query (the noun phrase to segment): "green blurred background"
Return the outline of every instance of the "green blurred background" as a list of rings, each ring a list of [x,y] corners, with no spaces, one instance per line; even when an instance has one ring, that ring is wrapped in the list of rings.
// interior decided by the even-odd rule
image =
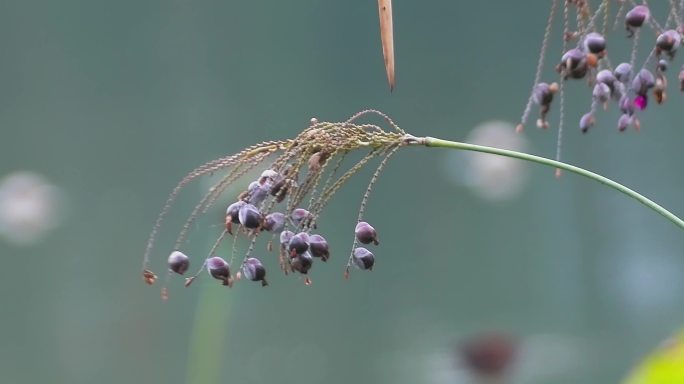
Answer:
[[[548,6],[547,2],[394,2],[397,88],[389,94],[379,42],[377,6],[375,1],[103,1],[97,0],[0,1],[0,177],[21,170],[39,173],[62,191],[61,224],[38,241],[23,245],[0,237],[1,275],[0,382],[8,384],[39,383],[467,383],[453,348],[462,339],[489,331],[505,332],[520,342],[511,383],[605,383],[618,381],[635,361],[684,322],[684,237],[681,230],[637,203],[595,183],[568,174],[556,181],[551,169],[525,164],[526,182],[521,193],[504,200],[489,201],[474,190],[453,184],[452,170],[464,164],[440,149],[406,149],[390,162],[371,198],[367,216],[381,234],[375,271],[353,274],[349,282],[341,277],[358,204],[371,170],[352,180],[332,202],[321,222],[334,253],[329,264],[314,266],[312,287],[278,273],[274,257],[266,257],[271,287],[240,283],[229,291],[204,278],[185,290],[177,279],[171,283],[171,301],[162,303],[157,289],[142,284],[139,269],[147,235],[169,191],[185,173],[200,164],[263,140],[293,137],[312,117],[337,122],[364,108],[380,108],[410,133],[462,140],[482,121],[497,119],[517,123],[532,83]],[[590,134],[580,135],[575,122],[589,106],[588,90],[579,83],[569,83],[564,159],[625,183],[678,213],[684,213],[682,163],[681,96],[673,85],[668,105],[642,113],[642,133],[616,134],[616,108],[601,116]],[[208,184],[199,181],[185,191],[162,230],[153,258],[159,272],[183,220]],[[220,206],[193,228],[187,252],[203,256],[220,230]],[[532,121],[525,134],[528,151],[553,157],[557,130],[538,131]],[[560,38],[552,39],[550,62],[560,53]]]

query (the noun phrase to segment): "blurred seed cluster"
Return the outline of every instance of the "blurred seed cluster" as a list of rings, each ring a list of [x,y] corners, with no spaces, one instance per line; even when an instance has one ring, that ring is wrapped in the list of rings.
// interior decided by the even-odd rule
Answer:
[[[587,84],[587,97],[589,105],[588,111],[574,120],[581,132],[587,133],[595,123],[600,110],[607,110],[612,103],[619,109],[620,115],[615,124],[618,131],[625,132],[630,126],[639,131],[641,125],[638,114],[648,108],[651,100],[660,105],[667,100],[668,82],[667,72],[672,66],[681,43],[684,21],[684,3],[675,1],[658,2],[656,7],[668,9],[667,17],[662,23],[657,20],[646,1],[641,4],[624,0],[602,0],[594,10],[588,0],[564,0],[561,7],[558,0],[552,0],[532,90],[516,131],[521,132],[527,124],[533,105],[538,106],[539,112],[536,124],[539,128],[549,128],[548,114],[555,99],[559,99],[558,145],[556,158],[560,159],[564,113],[565,83],[569,81],[582,80]],[[562,19],[562,54],[552,57],[558,77],[556,81],[542,81],[542,74],[554,23],[557,18]],[[616,58],[617,50],[609,54],[609,47],[612,42],[620,43],[619,38],[631,43],[631,54]],[[680,89],[684,92],[684,67],[670,77],[678,83]],[[643,58],[638,57],[640,45],[646,45],[650,52]]]

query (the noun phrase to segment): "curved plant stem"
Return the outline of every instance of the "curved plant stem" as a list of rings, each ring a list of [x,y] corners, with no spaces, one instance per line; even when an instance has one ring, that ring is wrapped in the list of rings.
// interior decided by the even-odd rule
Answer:
[[[493,154],[532,162],[552,167],[574,173],[596,181],[616,190],[638,201],[649,208],[663,216],[671,222],[684,230],[684,221],[674,214],[653,201],[633,190],[623,185],[603,176],[576,166],[542,157],[520,152],[479,145],[451,141],[428,137],[421,138],[407,137],[405,143],[412,144],[424,145],[428,147],[433,147],[455,149]]]

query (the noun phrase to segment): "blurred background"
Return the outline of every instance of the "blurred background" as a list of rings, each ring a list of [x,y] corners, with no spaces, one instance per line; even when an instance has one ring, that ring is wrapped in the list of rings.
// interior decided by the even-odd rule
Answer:
[[[371,273],[355,272],[348,282],[342,276],[358,205],[371,172],[367,170],[346,185],[321,218],[333,252],[330,262],[314,266],[310,287],[295,277],[279,275],[275,254],[264,254],[271,287],[242,283],[228,290],[205,278],[184,289],[179,279],[171,281],[169,302],[159,300],[159,286],[148,287],[141,281],[140,266],[147,236],[168,193],[184,174],[198,165],[260,141],[293,137],[313,118],[338,122],[365,108],[381,109],[411,134],[487,143],[554,157],[557,129],[537,130],[533,117],[524,135],[512,134],[531,89],[549,3],[540,1],[513,8],[508,2],[394,2],[397,87],[391,95],[386,83],[378,29],[377,4],[372,1],[133,1],[67,0],[59,1],[0,1],[0,255],[3,265],[0,282],[0,381],[5,384],[76,383],[465,383],[474,382],[467,367],[469,344],[494,344],[492,356],[512,360],[507,383],[606,383],[619,381],[637,360],[684,323],[684,237],[681,230],[646,208],[596,183],[568,174],[557,180],[549,168],[435,149],[413,148],[400,151],[388,165],[372,194],[366,216],[381,234],[376,267]],[[667,104],[641,113],[642,131],[617,134],[615,106],[600,116],[590,134],[581,135],[576,123],[591,103],[583,82],[568,83],[563,159],[621,181],[679,214],[684,213],[682,163],[681,96],[673,79]],[[159,272],[187,215],[209,185],[205,179],[187,188],[163,226],[152,258]],[[221,228],[221,205],[193,226],[186,252],[203,258]],[[560,24],[556,22],[544,79],[555,79],[552,66],[561,52]],[[653,11],[663,21],[668,10]],[[239,191],[228,191],[228,202]]]

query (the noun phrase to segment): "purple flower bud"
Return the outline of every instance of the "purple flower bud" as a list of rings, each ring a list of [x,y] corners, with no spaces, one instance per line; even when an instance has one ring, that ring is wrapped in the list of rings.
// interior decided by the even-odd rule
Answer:
[[[189,267],[189,257],[179,251],[174,251],[169,255],[168,260],[168,269],[178,274],[182,275],[186,272]]]
[[[261,281],[262,286],[269,285],[265,279],[266,272],[265,268],[259,259],[255,258],[247,258],[244,262],[241,268],[242,273],[245,277],[247,279],[251,281]]]
[[[376,245],[380,244],[377,238],[377,233],[375,229],[371,225],[366,222],[360,222],[356,225],[355,232],[356,239],[363,244],[370,244],[371,242]]]
[[[223,286],[224,285],[232,286],[232,280],[230,270],[228,264],[225,260],[220,257],[212,257],[207,260],[206,265],[208,273],[214,278],[223,282]]]
[[[262,220],[262,216],[260,212],[254,205],[250,204],[245,204],[240,208],[239,213],[239,221],[245,228],[250,229],[255,229],[259,227]]]
[[[298,272],[302,274],[307,274],[311,267],[313,263],[313,259],[312,255],[308,252],[303,252],[303,253],[295,255],[295,257],[291,259],[290,264],[293,270]]]
[[[582,45],[585,51],[590,52],[594,54],[598,54],[602,52],[606,49],[606,41],[605,37],[600,34],[595,32],[591,32],[586,35],[583,40],[583,44]]]
[[[320,257],[324,262],[328,260],[330,256],[329,247],[327,242],[325,238],[318,234],[314,234],[309,236],[309,249],[313,257]]]
[[[591,113],[585,113],[581,118],[579,124],[580,129],[582,133],[586,133],[594,124],[594,119]]]
[[[274,212],[267,215],[264,220],[263,227],[265,230],[276,233],[280,233],[283,229],[285,224],[285,215],[280,212]]]
[[[628,63],[621,63],[615,68],[614,73],[615,77],[619,81],[625,83],[630,80],[631,74],[631,65]]]
[[[374,264],[374,255],[367,249],[362,247],[354,248],[353,254],[352,261],[354,265],[358,268],[362,270],[371,270]]]

